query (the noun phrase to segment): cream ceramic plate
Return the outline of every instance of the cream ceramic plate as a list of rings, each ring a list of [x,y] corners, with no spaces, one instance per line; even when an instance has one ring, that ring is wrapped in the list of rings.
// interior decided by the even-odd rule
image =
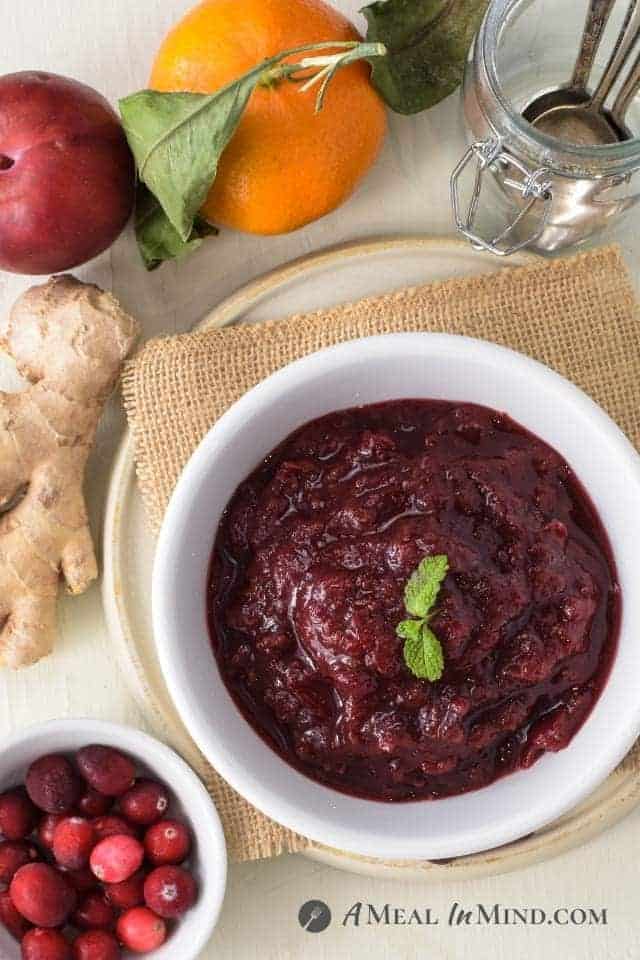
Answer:
[[[218,327],[237,322],[255,322],[318,309],[412,285],[503,269],[532,260],[527,254],[511,259],[508,264],[487,254],[473,252],[467,244],[448,238],[401,238],[352,245],[323,252],[288,265],[244,287],[213,310],[202,322],[203,327]],[[179,750],[197,770],[206,765],[178,716],[166,689],[156,654],[151,625],[151,572],[155,544],[145,520],[136,482],[131,437],[127,434],[123,439],[111,480],[105,530],[104,597],[108,625],[124,672],[141,704],[153,713],[155,722],[167,741]],[[307,855],[335,866],[369,875],[436,880],[503,873],[551,857],[582,843],[620,819],[640,801],[640,756],[637,749],[587,802],[544,830],[498,849],[441,863],[427,862],[391,863],[366,859],[316,847]]]

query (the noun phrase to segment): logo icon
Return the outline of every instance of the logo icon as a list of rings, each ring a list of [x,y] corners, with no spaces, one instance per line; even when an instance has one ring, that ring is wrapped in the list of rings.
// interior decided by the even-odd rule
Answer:
[[[331,910],[327,904],[318,900],[310,900],[301,906],[298,916],[299,923],[304,930],[310,933],[319,933],[327,929],[331,922]]]

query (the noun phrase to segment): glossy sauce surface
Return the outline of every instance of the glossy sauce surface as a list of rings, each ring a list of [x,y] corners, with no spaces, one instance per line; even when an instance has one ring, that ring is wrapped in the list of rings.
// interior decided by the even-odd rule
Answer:
[[[368,798],[391,801],[438,798],[481,787],[514,769],[530,766],[545,752],[564,749],[589,714],[605,682],[616,645],[621,601],[608,539],[586,492],[559,454],[504,415],[475,405],[425,400],[403,400],[338,412],[305,425],[278,447],[237,490],[220,522],[211,563],[208,602],[212,645],[227,687],[246,719],[283,758],[309,776],[341,791]],[[446,553],[450,565],[431,624],[445,651],[445,673],[436,684],[415,678],[406,667],[396,626],[405,616],[403,597],[405,582],[424,556]]]

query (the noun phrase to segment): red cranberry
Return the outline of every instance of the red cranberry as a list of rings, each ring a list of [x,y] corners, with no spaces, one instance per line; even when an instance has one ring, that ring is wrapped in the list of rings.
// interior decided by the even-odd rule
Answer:
[[[85,817],[90,819],[103,816],[108,813],[113,804],[113,800],[95,790],[91,786],[87,786],[80,796],[77,804],[79,812]]]
[[[80,817],[69,817],[63,819],[55,828],[53,843],[53,854],[58,864],[70,870],[80,870],[88,864],[90,854],[96,843],[96,836],[94,828],[88,820]]]
[[[72,953],[71,946],[62,933],[56,930],[39,928],[34,928],[26,933],[22,941],[22,960],[72,960]]]
[[[72,886],[59,871],[45,863],[35,863],[22,866],[14,876],[10,888],[11,899],[20,913],[34,925],[48,928],[62,926],[75,906],[76,900],[76,892]]]
[[[167,812],[170,800],[166,787],[156,781],[141,779],[120,799],[120,808],[124,816],[130,821],[138,825],[148,826],[160,820]]]
[[[141,843],[134,838],[124,835],[116,835],[101,841],[93,850],[90,859],[90,865],[93,872],[100,881],[106,883],[120,883],[130,878],[140,867],[144,858],[144,849]]]
[[[95,890],[98,885],[97,879],[87,866],[78,870],[73,870],[63,869],[64,876],[66,877],[78,893],[86,893],[92,890]]]
[[[21,840],[28,836],[35,828],[38,818],[38,812],[23,787],[3,793],[0,797],[0,831],[7,840]]]
[[[53,839],[55,830],[58,824],[64,819],[64,815],[60,814],[47,814],[40,822],[37,831],[37,837],[40,844],[49,852],[53,852]]]
[[[84,778],[95,790],[104,795],[114,797],[121,796],[133,785],[135,778],[135,766],[130,758],[113,748],[99,745],[91,745],[80,750],[77,755],[78,768]]]
[[[73,960],[120,960],[121,956],[120,948],[116,939],[112,934],[102,930],[92,930],[80,934],[76,939],[73,945]]]
[[[23,866],[38,859],[38,851],[31,845],[27,843],[19,841],[2,841],[0,844],[0,885],[8,886],[17,870]]]
[[[135,829],[122,818],[114,815],[99,817],[92,821],[96,836],[98,841],[105,839],[110,836],[119,835],[125,835],[137,838],[137,833]]]
[[[105,892],[107,899],[113,906],[116,910],[121,911],[127,910],[144,903],[144,889],[145,875],[142,869],[127,880],[117,884],[105,884]]]
[[[144,896],[146,905],[163,919],[175,919],[183,914],[192,907],[196,899],[196,885],[192,875],[180,867],[172,866],[163,866],[152,871],[148,876],[144,885]]]
[[[31,926],[26,919],[19,913],[12,901],[9,891],[4,891],[0,893],[0,921],[8,931],[16,940],[20,941]]]
[[[111,929],[115,922],[115,911],[104,895],[98,891],[87,894],[82,900],[72,915],[72,924],[84,930],[97,929]]]
[[[121,915],[117,924],[117,935],[125,947],[137,953],[145,953],[156,949],[164,943],[167,933],[165,922],[146,907],[135,907]]]
[[[144,844],[147,855],[150,861],[157,866],[168,864],[179,864],[187,858],[191,848],[191,840],[189,830],[184,824],[174,820],[164,820],[150,827],[145,835]]]
[[[47,813],[63,814],[69,812],[75,805],[78,799],[80,791],[80,785],[77,777],[69,761],[61,755],[48,755],[34,762],[28,770],[26,780],[26,787],[30,798],[35,805]]]

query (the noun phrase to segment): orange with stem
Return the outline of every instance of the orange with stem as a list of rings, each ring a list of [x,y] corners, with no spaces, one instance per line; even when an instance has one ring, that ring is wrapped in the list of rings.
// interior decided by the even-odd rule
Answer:
[[[337,72],[327,90],[322,111],[315,113],[315,92],[290,79],[265,79],[253,94],[237,130],[220,161],[217,178],[201,211],[210,222],[257,234],[276,234],[292,231],[328,213],[345,201],[376,159],[383,142],[387,125],[384,105],[370,83],[368,65],[357,62]],[[323,41],[352,41],[360,39],[356,30],[342,15],[321,0],[205,0],[182,19],[164,40],[152,68],[151,87],[158,90],[212,93],[266,59],[286,49]]]

